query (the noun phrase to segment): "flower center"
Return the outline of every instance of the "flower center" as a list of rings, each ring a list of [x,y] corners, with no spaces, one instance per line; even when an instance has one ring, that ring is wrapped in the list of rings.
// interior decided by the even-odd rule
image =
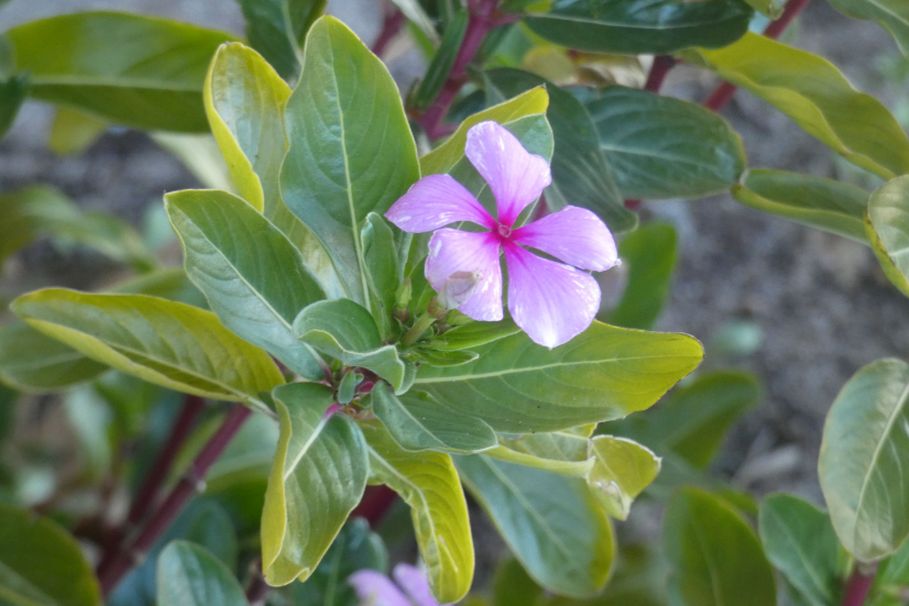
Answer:
[[[510,237],[512,233],[512,227],[499,223],[497,226],[497,232],[499,236],[506,239]]]

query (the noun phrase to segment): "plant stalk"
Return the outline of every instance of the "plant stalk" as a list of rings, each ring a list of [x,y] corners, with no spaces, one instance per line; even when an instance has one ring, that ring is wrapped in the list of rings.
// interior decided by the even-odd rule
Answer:
[[[250,408],[240,405],[235,405],[229,411],[219,427],[203,447],[179,482],[173,488],[161,504],[152,514],[139,534],[114,556],[109,567],[98,573],[103,595],[108,595],[126,573],[135,565],[141,562],[147,552],[167,529],[193,495],[204,488],[204,478],[210,468],[251,414]]]
[[[852,572],[846,584],[842,606],[864,606],[866,602],[875,578],[877,567],[876,563],[868,565],[857,563],[854,567]]]
[[[398,34],[404,25],[405,19],[404,15],[397,8],[390,5],[386,2],[384,9],[384,15],[382,27],[371,49],[374,54],[381,57],[387,49],[390,44]]]
[[[463,85],[467,80],[467,68],[473,60],[489,32],[501,23],[495,16],[497,0],[470,0],[468,4],[469,16],[465,33],[451,70],[446,81],[436,99],[416,120],[423,128],[430,139],[437,139],[448,132],[443,120]]]

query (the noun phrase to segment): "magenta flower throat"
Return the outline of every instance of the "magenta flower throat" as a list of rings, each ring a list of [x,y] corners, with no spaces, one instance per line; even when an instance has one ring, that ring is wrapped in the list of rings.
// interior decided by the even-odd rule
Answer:
[[[422,177],[385,214],[400,229],[413,233],[433,231],[425,267],[426,278],[443,300],[477,321],[497,321],[503,319],[501,255],[503,251],[508,274],[508,309],[515,323],[535,342],[550,348],[563,344],[589,327],[600,306],[600,288],[588,271],[606,271],[618,263],[615,241],[605,224],[591,211],[572,205],[523,226],[514,226],[521,212],[536,199],[551,182],[550,167],[544,158],[529,153],[506,128],[489,120],[474,126],[468,131],[465,154],[489,186],[495,200],[498,218],[491,216],[473,195],[449,175],[439,174]],[[444,227],[455,222],[470,222],[486,231],[464,231]],[[543,258],[527,249],[536,249],[563,262]]]

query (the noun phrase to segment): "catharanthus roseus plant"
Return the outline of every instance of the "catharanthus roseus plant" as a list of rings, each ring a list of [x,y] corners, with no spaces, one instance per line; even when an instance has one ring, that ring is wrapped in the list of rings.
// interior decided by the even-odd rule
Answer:
[[[214,30],[125,13],[77,13],[21,24],[4,33],[0,67],[0,130],[28,97],[58,105],[51,145],[59,150],[81,147],[112,125],[144,129],[188,163],[203,187],[166,193],[162,209],[183,254],[183,268],[165,268],[135,230],[107,216],[81,212],[54,189],[39,187],[3,194],[0,256],[41,235],[94,248],[138,274],[102,293],[49,287],[20,295],[9,306],[18,319],[0,328],[0,381],[26,393],[71,390],[67,402],[77,412],[102,399],[112,453],[159,452],[150,461],[107,463],[97,513],[71,525],[81,539],[96,543],[94,569],[60,525],[13,506],[0,506],[0,592],[16,603],[119,604],[453,604],[465,599],[492,606],[561,604],[771,605],[784,593],[805,604],[896,604],[909,584],[902,565],[909,525],[904,467],[909,371],[900,359],[865,366],[843,389],[830,411],[820,455],[820,484],[829,512],[787,494],[768,497],[759,505],[707,471],[731,424],[761,397],[751,374],[724,370],[698,371],[704,348],[692,335],[652,331],[669,287],[676,251],[676,230],[633,211],[663,198],[699,198],[725,190],[748,206],[859,241],[875,252],[888,279],[909,294],[909,267],[901,253],[909,240],[909,139],[885,106],[855,90],[835,67],[813,54],[774,40],[806,4],[765,0],[399,1],[378,4],[384,27],[372,50],[318,0],[239,0],[248,27],[244,38]],[[846,160],[888,182],[872,193],[836,180],[773,169],[748,169],[741,139],[717,113],[737,87],[746,88]],[[703,104],[657,94],[669,71],[681,61],[726,80]],[[508,550],[487,586],[475,584],[475,515],[487,516]],[[905,45],[904,10],[896,0],[836,0],[846,13],[879,21]],[[408,39],[427,54],[426,69],[415,81],[395,82],[380,54]],[[418,552],[419,564],[390,566],[384,542],[403,540],[379,525],[389,510],[408,515],[413,531],[392,553]],[[659,547],[629,541],[655,541],[655,522],[637,525],[635,501],[646,496],[662,514]],[[183,394],[168,431],[145,431],[167,405]],[[76,412],[73,419],[96,447],[102,433]],[[113,504],[127,492],[128,472],[138,479],[123,514]],[[49,512],[67,494],[35,508]],[[617,540],[616,523],[634,527]]]

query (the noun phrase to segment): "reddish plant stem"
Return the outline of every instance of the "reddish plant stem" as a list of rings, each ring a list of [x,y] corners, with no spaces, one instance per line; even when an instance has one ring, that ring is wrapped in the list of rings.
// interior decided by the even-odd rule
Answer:
[[[842,606],[864,606],[875,578],[877,565],[875,564],[868,566],[857,563],[854,568],[848,580],[845,588]]]
[[[458,93],[467,80],[467,68],[473,60],[489,32],[503,22],[495,13],[497,0],[470,0],[468,3],[469,15],[467,27],[450,73],[440,92],[434,101],[416,120],[423,128],[430,139],[436,139],[450,132],[443,121]]]
[[[803,11],[808,4],[810,0],[790,0],[787,4],[781,16],[776,20],[770,23],[764,31],[764,35],[770,38],[775,39],[779,37],[799,14]],[[733,97],[736,91],[736,87],[728,82],[722,82],[711,94],[703,104],[705,107],[714,111],[719,111],[729,103]]]
[[[251,566],[252,574],[245,592],[246,597],[251,606],[260,606],[265,603],[265,598],[267,594],[269,587],[265,581],[261,569],[261,559],[256,559]]]
[[[228,412],[221,425],[203,447],[179,482],[173,488],[161,504],[152,514],[139,534],[113,557],[112,562],[106,570],[98,572],[102,593],[107,596],[128,570],[142,559],[155,542],[170,525],[191,497],[203,487],[205,475],[252,412],[242,405],[235,405]]]
[[[383,22],[380,32],[372,46],[372,52],[378,56],[380,56],[384,53],[391,42],[398,34],[404,25],[405,19],[404,15],[395,7],[391,6],[386,3],[385,6]]]
[[[351,517],[362,517],[366,519],[372,528],[376,527],[397,499],[397,494],[386,486],[368,486],[363,498],[357,508],[352,512]]]
[[[182,409],[173,424],[171,432],[143,482],[132,503],[125,522],[110,532],[103,549],[103,556],[98,566],[99,574],[108,569],[121,547],[123,540],[130,529],[140,522],[157,499],[163,484],[177,455],[190,433],[196,420],[204,408],[204,400],[196,396],[186,396]]]

